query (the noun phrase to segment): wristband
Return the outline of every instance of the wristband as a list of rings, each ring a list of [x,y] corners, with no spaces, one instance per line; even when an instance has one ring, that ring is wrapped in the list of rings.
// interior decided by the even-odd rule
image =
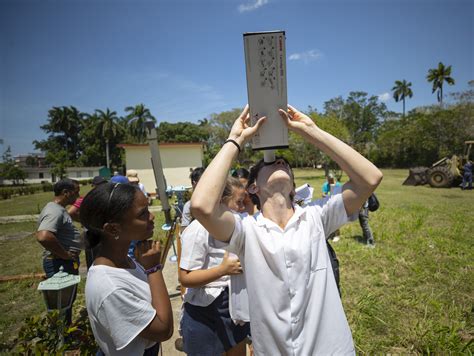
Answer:
[[[229,142],[234,144],[238,149],[239,153],[241,152],[241,148],[240,146],[235,140],[231,139],[227,139],[224,143],[225,144]]]
[[[153,267],[149,269],[147,269],[144,271],[146,275],[148,275],[154,273],[154,272],[162,270],[163,267],[162,264],[158,264]]]

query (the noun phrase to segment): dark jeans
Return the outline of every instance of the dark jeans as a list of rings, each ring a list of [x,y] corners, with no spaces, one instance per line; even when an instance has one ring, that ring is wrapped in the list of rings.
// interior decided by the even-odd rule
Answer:
[[[462,189],[472,189],[472,174],[466,174],[466,172],[463,176]]]
[[[75,260],[70,260],[58,259],[47,257],[43,259],[43,268],[45,272],[47,278],[52,277],[55,273],[59,272],[61,266],[63,267],[63,271],[75,275],[79,275],[79,266],[80,262],[79,259]],[[72,307],[66,310],[66,324],[70,326],[72,319]],[[77,289],[73,297],[73,304],[76,298]]]
[[[203,356],[204,355],[221,355],[225,352],[231,349],[244,340],[250,334],[250,326],[248,322],[243,325],[237,325],[232,321],[229,311],[229,297],[228,288],[225,288],[219,296],[209,305],[205,307],[195,306],[189,303],[184,303],[184,307],[183,316],[181,322],[181,329],[184,345],[184,350],[187,355]]]

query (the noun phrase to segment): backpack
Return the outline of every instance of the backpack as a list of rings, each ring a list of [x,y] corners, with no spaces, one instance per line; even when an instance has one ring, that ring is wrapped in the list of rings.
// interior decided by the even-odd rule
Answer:
[[[368,207],[369,211],[373,212],[377,210],[380,206],[380,204],[375,194],[376,193],[372,193],[370,197],[368,199]]]

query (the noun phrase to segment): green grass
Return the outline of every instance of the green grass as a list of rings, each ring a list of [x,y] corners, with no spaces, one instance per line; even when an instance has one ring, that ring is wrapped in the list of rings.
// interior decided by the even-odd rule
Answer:
[[[343,228],[341,241],[333,244],[340,260],[343,301],[359,354],[370,354],[378,352],[403,353],[473,353],[474,326],[473,321],[474,290],[472,281],[473,259],[472,225],[474,214],[472,207],[474,192],[455,189],[433,189],[429,187],[407,187],[401,185],[407,173],[407,171],[385,171],[385,178],[377,191],[381,208],[370,215],[370,224],[374,232],[376,243],[376,249],[368,249],[361,241],[361,229],[356,222]]]
[[[13,197],[12,199],[0,200],[0,216],[30,215],[35,214],[39,214],[44,206],[55,197],[53,192],[42,192],[36,194],[20,196]],[[81,186],[80,195],[85,196],[92,186],[88,185],[86,186]]]
[[[41,259],[42,247],[37,242],[33,233],[36,229],[36,222],[23,222],[21,223],[0,224],[0,235],[1,239],[0,244],[0,270],[2,276],[9,276],[19,274],[38,273],[42,272]]]
[[[358,354],[474,354],[474,291],[473,276],[474,246],[472,229],[474,218],[474,191],[462,191],[458,189],[434,189],[427,187],[408,187],[400,185],[407,176],[408,170],[387,170],[383,181],[377,192],[381,206],[378,211],[370,214],[370,224],[374,232],[376,244],[375,250],[367,248],[361,238],[361,230],[357,221],[341,228],[342,239],[333,244],[341,264],[342,299],[351,328]],[[0,342],[4,342],[15,336],[19,327],[26,316],[44,311],[43,301],[36,288],[39,281],[23,281],[12,283],[0,283]],[[41,248],[32,235],[16,240],[0,241],[0,267],[3,275],[18,274],[41,271]],[[295,170],[296,186],[308,181],[315,189],[315,197],[320,196],[320,188],[325,178],[322,170]],[[0,225],[0,237],[20,231],[34,231],[35,224],[21,223]],[[76,305],[84,305],[83,284],[82,280]],[[156,213],[156,226],[163,224],[163,213]],[[18,197],[9,202],[9,210],[15,210]]]

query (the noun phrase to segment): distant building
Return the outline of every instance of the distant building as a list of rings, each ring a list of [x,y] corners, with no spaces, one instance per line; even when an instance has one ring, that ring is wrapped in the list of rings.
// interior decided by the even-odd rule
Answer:
[[[66,176],[69,178],[74,179],[79,181],[91,179],[95,176],[100,176],[104,177],[108,179],[110,176],[110,170],[104,166],[98,167],[70,167],[66,168]]]
[[[104,166],[99,167],[70,167],[66,168],[66,176],[69,178],[74,179],[79,181],[92,179],[93,177],[98,175],[102,176],[106,178],[110,177],[110,170]],[[60,179],[50,172],[51,167],[23,167],[19,166],[26,174],[27,176],[24,182],[27,184],[40,183],[45,182],[54,183]],[[9,180],[2,180],[0,184],[4,184],[6,185],[13,184],[13,182]]]
[[[45,157],[44,153],[28,153],[30,154],[14,156],[14,160],[16,165],[21,168],[28,167],[46,167],[45,161]]]
[[[203,143],[160,143],[159,146],[161,160],[163,167],[163,172],[168,186],[190,186],[190,170],[203,165]],[[118,147],[124,148],[126,157],[126,168],[136,170],[141,182],[145,187],[148,193],[154,194],[156,191],[156,186],[151,159],[151,153],[148,144],[120,144]]]

